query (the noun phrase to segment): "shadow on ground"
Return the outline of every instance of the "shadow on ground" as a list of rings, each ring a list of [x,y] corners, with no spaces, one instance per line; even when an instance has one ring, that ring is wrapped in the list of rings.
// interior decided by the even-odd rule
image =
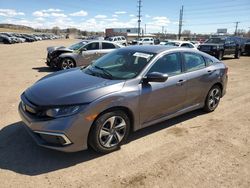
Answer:
[[[54,171],[76,165],[76,164],[85,162],[103,156],[98,154],[91,150],[89,150],[73,153],[65,153],[51,150],[47,149],[37,146],[28,134],[25,129],[22,122],[18,122],[7,126],[0,130],[0,169],[5,169],[13,171],[17,173],[33,176]],[[135,140],[160,130],[165,129],[169,127],[189,119],[191,119],[197,116],[203,115],[203,111],[198,110],[178,117],[143,129],[131,134],[128,143]]]
[[[55,70],[49,67],[35,67],[31,69],[38,71],[36,72],[54,72]]]

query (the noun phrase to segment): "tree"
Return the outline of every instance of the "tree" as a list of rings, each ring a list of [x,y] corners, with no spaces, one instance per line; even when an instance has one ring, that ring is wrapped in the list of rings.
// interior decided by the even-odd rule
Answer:
[[[52,33],[56,34],[54,35],[59,35],[60,33],[60,28],[56,26],[57,27],[53,27],[52,29]]]

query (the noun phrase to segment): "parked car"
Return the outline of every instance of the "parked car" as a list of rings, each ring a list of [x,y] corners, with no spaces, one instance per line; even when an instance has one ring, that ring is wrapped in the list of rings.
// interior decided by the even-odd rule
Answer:
[[[72,52],[80,50],[84,45],[88,43],[88,41],[86,40],[84,40],[67,47],[62,46],[58,47],[52,46],[47,48],[47,55],[46,64],[50,67],[57,67],[58,59],[59,56],[64,53],[72,53]]]
[[[250,55],[250,39],[247,39],[245,45],[245,53],[248,55]]]
[[[216,57],[220,60],[226,55],[234,55],[235,58],[240,58],[242,47],[239,43],[235,37],[212,37],[206,41],[198,47],[199,50],[207,53]]]
[[[176,41],[172,40],[174,41],[170,41],[160,44],[163,45],[167,46],[172,47],[170,46],[177,47],[181,47],[190,48],[197,49],[194,44],[190,43],[192,42],[185,41],[181,41],[175,40]]]
[[[0,43],[7,44],[11,44],[15,42],[13,41],[12,41],[10,37],[0,34]]]
[[[137,43],[139,45],[154,45],[154,39],[150,37],[143,37],[145,38],[140,38]]]
[[[115,36],[113,37],[109,37],[108,40],[112,42],[114,42],[121,45],[127,46],[128,43],[127,42],[126,38],[123,36]]]
[[[67,152],[73,152],[86,149],[91,147],[98,152],[107,153],[117,150],[121,144],[125,142],[130,132],[164,121],[168,119],[193,110],[202,108],[207,112],[211,112],[215,110],[226,91],[227,81],[227,67],[217,59],[205,53],[195,50],[184,48],[174,48],[162,46],[131,46],[116,50],[104,56],[85,68],[76,68],[57,72],[46,76],[27,89],[21,96],[21,101],[18,108],[21,117],[28,131],[40,146]]]
[[[98,41],[93,40],[95,41],[89,41],[79,49],[78,50],[71,53],[64,53],[59,56],[55,64],[54,62],[54,65],[58,68],[62,70],[76,67],[81,66],[86,66],[90,64],[91,62],[112,51],[119,48],[123,47],[123,46],[112,42],[106,41],[102,41],[96,40]]]
[[[19,41],[17,37],[13,36],[8,33],[1,33],[1,35],[9,38],[10,41],[11,39],[11,44],[16,43],[20,42]]]

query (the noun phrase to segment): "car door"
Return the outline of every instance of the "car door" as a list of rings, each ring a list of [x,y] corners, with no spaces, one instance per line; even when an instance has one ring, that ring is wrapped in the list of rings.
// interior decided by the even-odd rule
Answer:
[[[141,84],[140,109],[140,118],[143,126],[147,126],[147,124],[153,121],[164,117],[165,116],[172,114],[182,109],[185,105],[186,97],[186,93],[187,87],[185,82],[186,78],[184,74],[182,74],[182,65],[180,55],[179,53],[173,53],[164,55],[157,60],[150,69],[147,74],[153,72],[158,72],[170,75],[169,76],[168,80],[162,83],[153,82],[145,83]]]
[[[100,42],[91,42],[87,44],[82,48],[86,50],[82,50],[78,58],[77,62],[79,66],[85,65],[89,65],[93,60],[95,60],[99,58],[100,46]]]
[[[224,53],[225,55],[229,55],[234,54],[235,48],[235,43],[231,38],[227,38],[225,41],[224,49]]]
[[[101,48],[99,52],[99,57],[101,57],[106,54],[111,52],[112,51],[118,47],[114,44],[106,42],[101,42]]]
[[[204,97],[206,95],[211,82],[210,78],[211,79],[210,75],[213,74],[214,70],[210,70],[207,66],[206,68],[206,63],[204,59],[200,54],[189,52],[184,52],[182,53],[185,70],[185,74],[187,77],[187,103],[187,107],[198,105],[205,100]]]

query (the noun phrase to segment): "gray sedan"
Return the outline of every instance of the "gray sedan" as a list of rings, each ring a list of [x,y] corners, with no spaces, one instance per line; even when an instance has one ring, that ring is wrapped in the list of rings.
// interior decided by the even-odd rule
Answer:
[[[76,68],[58,72],[44,77],[29,88],[21,95],[21,101],[19,107],[19,112],[22,119],[26,125],[27,130],[39,145],[49,148],[67,152],[72,152],[86,149],[91,147],[98,152],[107,153],[119,149],[120,145],[125,142],[130,132],[143,128],[182,114],[188,112],[201,108],[207,112],[211,112],[215,110],[226,91],[227,81],[227,67],[219,60],[205,53],[195,50],[161,46],[132,46],[116,50],[104,56],[85,68]]]
[[[122,46],[118,44],[112,42],[106,41],[102,41],[96,40],[98,41],[93,40],[95,41],[87,41],[85,45],[84,45],[77,51],[75,51],[71,53],[64,53],[60,55],[57,61],[57,66],[62,70],[72,68],[78,66],[84,66],[89,65],[92,61],[97,59],[106,54],[114,50],[114,49],[121,48]]]

